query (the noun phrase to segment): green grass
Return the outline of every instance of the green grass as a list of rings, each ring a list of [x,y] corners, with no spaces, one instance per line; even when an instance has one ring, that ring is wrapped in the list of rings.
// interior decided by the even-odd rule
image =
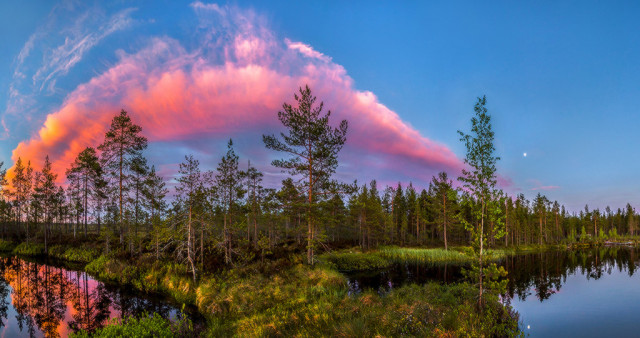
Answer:
[[[376,252],[367,253],[357,252],[331,252],[320,255],[317,259],[321,262],[329,265],[341,271],[360,271],[381,269],[391,265],[392,261],[384,257],[380,254]]]
[[[401,263],[407,262],[419,264],[443,264],[447,263],[460,264],[464,264],[472,262],[475,258],[471,247],[455,247],[448,250],[441,248],[408,248],[391,246],[389,247],[381,247],[379,250],[380,255],[394,262]],[[487,249],[485,252],[487,260],[497,260],[503,258],[510,253],[508,250],[496,249]]]
[[[390,247],[382,247],[379,251],[382,256],[394,261],[397,262],[428,263],[465,263],[470,262],[472,258],[469,254],[455,250],[445,250],[441,248],[435,248],[431,249],[423,248],[412,248]]]
[[[538,253],[547,251],[552,250],[558,250],[567,249],[567,245],[559,244],[549,244],[537,245],[534,244],[530,245],[521,245],[514,247],[510,247],[502,249],[501,250],[510,255],[518,254],[533,253]]]

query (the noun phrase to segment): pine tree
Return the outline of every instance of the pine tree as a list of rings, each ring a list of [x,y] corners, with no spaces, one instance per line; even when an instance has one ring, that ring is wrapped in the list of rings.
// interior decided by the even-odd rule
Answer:
[[[250,215],[251,216],[247,223],[247,239],[250,240],[250,229],[253,224],[253,231],[254,229],[253,240],[253,244],[256,248],[258,239],[258,214],[260,210],[260,196],[263,188],[261,184],[263,176],[262,172],[258,171],[255,167],[251,167],[250,162],[246,173],[248,198],[247,203],[249,205]]]
[[[237,206],[237,201],[242,198],[245,192],[242,183],[245,173],[239,170],[239,158],[235,153],[233,149],[233,141],[230,139],[227,146],[228,149],[226,154],[221,160],[218,165],[215,179],[218,199],[223,208],[224,216],[223,231],[225,259],[226,264],[232,263],[232,239],[231,228],[234,224],[234,212]]]
[[[161,225],[161,219],[162,213],[166,210],[167,206],[165,199],[168,193],[168,190],[163,178],[156,173],[155,166],[152,166],[145,180],[145,185],[144,194],[146,207],[150,210],[150,227],[149,231],[154,233],[156,260],[159,260],[160,244],[160,238],[162,230]]]
[[[195,241],[195,223],[203,221],[195,216],[201,211],[203,203],[204,189],[202,174],[199,168],[199,161],[194,159],[192,155],[185,156],[185,157],[185,162],[179,165],[179,177],[177,178],[178,184],[176,191],[178,200],[176,205],[185,207],[186,218],[182,221],[184,229],[185,240],[179,242],[179,251],[186,253],[186,259],[192,272],[194,283],[197,277],[196,264]],[[183,238],[183,236],[177,236],[175,237]]]
[[[84,235],[86,238],[88,229],[88,223],[89,203],[101,183],[101,167],[95,149],[90,147],[87,147],[78,155],[71,167],[67,172],[67,177],[69,178],[78,180],[82,206],[83,215]]]
[[[114,117],[111,123],[110,129],[106,132],[104,141],[98,148],[101,153],[100,161],[103,168],[110,178],[117,182],[118,212],[118,222],[120,238],[120,244],[124,246],[124,240],[125,232],[123,215],[126,199],[125,193],[129,190],[127,183],[128,174],[131,169],[133,159],[140,155],[142,151],[147,147],[147,139],[141,135],[142,128],[132,122],[127,112],[123,109],[119,114]]]
[[[37,173],[35,183],[34,192],[40,202],[40,207],[44,213],[43,217],[44,229],[44,237],[45,253],[48,253],[48,235],[56,208],[57,201],[56,201],[58,190],[55,184],[58,176],[52,170],[48,155],[46,156],[42,171]]]
[[[329,126],[330,111],[322,115],[323,102],[315,106],[316,97],[312,95],[311,91],[307,85],[305,89],[299,88],[299,94],[293,95],[299,106],[294,107],[287,103],[283,103],[283,111],[278,112],[278,118],[288,130],[287,134],[281,133],[281,140],[273,135],[263,135],[263,140],[267,148],[292,155],[289,159],[273,160],[272,165],[287,171],[294,176],[300,175],[304,177],[303,186],[307,192],[307,260],[308,264],[314,264],[314,238],[315,232],[313,214],[317,196],[322,194],[331,182],[331,176],[335,171],[338,165],[337,156],[345,142],[348,125],[347,120],[342,120],[338,128]]]
[[[452,201],[455,201],[456,195],[455,191],[453,188],[453,181],[449,179],[446,172],[441,172],[432,178],[432,183],[435,197],[434,201],[438,212],[438,218],[443,230],[443,235],[445,250],[448,250],[447,227],[451,219],[453,219],[453,214]]]

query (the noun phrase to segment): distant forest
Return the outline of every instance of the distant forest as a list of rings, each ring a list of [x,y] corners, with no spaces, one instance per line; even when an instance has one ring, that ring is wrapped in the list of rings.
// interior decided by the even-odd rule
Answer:
[[[48,156],[38,159],[17,159],[10,180],[2,170],[0,210],[0,232],[3,239],[42,243],[46,250],[50,241],[70,238],[103,242],[105,251],[119,250],[132,255],[149,254],[157,258],[171,256],[189,266],[195,280],[197,273],[220,266],[264,258],[285,247],[306,250],[309,263],[313,263],[315,251],[360,245],[365,250],[382,245],[433,246],[467,245],[472,239],[467,224],[476,224],[478,219],[474,214],[476,200],[464,198],[468,191],[453,182],[459,179],[444,171],[434,176],[426,189],[418,190],[412,184],[380,187],[375,180],[364,184],[347,184],[335,181],[332,176],[338,166],[339,152],[348,137],[348,121],[333,122],[306,86],[295,95],[295,105],[285,103],[277,116],[287,132],[277,135],[263,135],[264,146],[281,158],[271,164],[289,174],[276,189],[263,187],[263,173],[240,160],[229,139],[227,153],[221,155],[216,170],[203,172],[197,158],[188,154],[180,165],[176,178],[175,197],[170,199],[166,181],[146,159],[144,153],[147,143],[140,126],[124,110],[114,116],[101,144],[83,149],[66,171],[66,183],[60,187]],[[588,206],[578,213],[569,213],[558,201],[551,201],[539,193],[530,201],[523,194],[509,196],[498,190],[491,200],[498,216],[488,218],[483,228],[489,247],[537,244],[557,244],[635,235],[639,217],[629,203],[622,209],[591,210]],[[43,161],[42,171],[35,171],[31,165],[32,161]],[[496,228],[504,232],[504,237],[495,235]]]

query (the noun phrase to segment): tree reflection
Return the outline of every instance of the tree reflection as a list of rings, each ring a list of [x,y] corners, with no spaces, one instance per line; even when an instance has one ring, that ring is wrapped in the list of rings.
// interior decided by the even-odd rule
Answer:
[[[66,335],[71,331],[86,330],[92,331],[105,325],[110,317],[124,317],[156,312],[166,317],[175,312],[174,308],[166,304],[144,299],[125,293],[119,288],[106,286],[102,283],[95,281],[84,272],[74,271],[35,262],[29,262],[13,257],[0,257],[0,327],[5,327],[10,306],[14,307],[16,314],[15,320],[21,335],[55,337]]]
[[[517,297],[521,300],[525,300],[531,294],[530,290],[534,290],[536,298],[542,302],[548,299],[555,293],[559,291],[568,276],[578,274],[585,276],[589,280],[597,280],[612,273],[616,267],[620,272],[627,271],[630,277],[636,272],[637,249],[621,247],[604,247],[573,251],[554,251],[536,254],[513,256],[506,258],[503,264],[509,273],[508,277],[507,298]]]

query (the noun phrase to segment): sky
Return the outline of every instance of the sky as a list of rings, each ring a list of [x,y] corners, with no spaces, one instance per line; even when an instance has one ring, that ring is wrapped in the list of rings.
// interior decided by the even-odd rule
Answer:
[[[375,1],[235,1],[231,2],[147,1],[13,1],[0,4],[0,159],[9,167],[20,156],[39,168],[48,154],[62,181],[66,167],[84,147],[100,145],[112,117],[125,108],[150,142],[145,155],[169,181],[186,154],[193,154],[205,169],[213,169],[224,153],[227,141],[232,138],[244,166],[248,160],[265,173],[267,183],[276,184],[284,175],[269,162],[279,156],[263,148],[262,135],[282,132],[277,115],[284,102],[291,103],[298,88],[306,84],[331,113],[331,123],[336,126],[342,118],[349,120],[349,131],[336,177],[345,181],[378,179],[379,185],[412,184],[423,189],[440,170],[458,176],[466,153],[456,130],[468,131],[476,98],[485,94],[494,127],[500,187],[512,195],[522,193],[529,199],[539,192],[575,211],[585,208],[623,207],[627,202],[640,209],[639,157],[635,153],[640,142],[638,105],[640,70],[640,2],[550,1],[523,2],[495,1]]]

